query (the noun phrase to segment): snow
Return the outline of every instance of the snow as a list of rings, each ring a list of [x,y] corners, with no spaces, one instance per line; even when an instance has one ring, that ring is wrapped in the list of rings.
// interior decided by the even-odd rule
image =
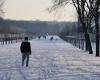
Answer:
[[[51,42],[50,37],[52,36],[48,36],[47,39],[42,38],[40,39],[37,38],[30,41],[31,43],[32,49],[32,53],[30,57],[29,67],[22,67],[21,64],[21,59],[20,46],[21,42],[7,45],[0,45],[0,80],[100,80],[100,59],[99,57],[95,57],[95,56],[93,53],[92,55],[88,54],[88,52],[83,51],[75,47],[70,44],[65,42],[58,37],[59,36],[54,36],[54,38]]]
[[[93,49],[93,53],[96,53],[96,43],[95,42],[91,42],[92,48]]]

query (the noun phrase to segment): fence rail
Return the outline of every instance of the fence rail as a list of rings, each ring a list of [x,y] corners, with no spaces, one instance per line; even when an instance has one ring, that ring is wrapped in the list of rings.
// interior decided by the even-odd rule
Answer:
[[[62,39],[69,43],[70,43],[75,46],[79,48],[80,49],[85,50],[85,39],[84,38],[80,38],[73,36],[60,36]]]
[[[0,38],[0,41],[2,45],[13,44],[11,43],[16,43],[20,41],[22,41],[22,37],[8,37],[4,38]]]
[[[21,37],[0,37],[0,45],[5,45],[14,43],[21,42],[22,41],[24,37],[23,36]],[[32,39],[34,38],[31,36],[29,36],[30,41]]]

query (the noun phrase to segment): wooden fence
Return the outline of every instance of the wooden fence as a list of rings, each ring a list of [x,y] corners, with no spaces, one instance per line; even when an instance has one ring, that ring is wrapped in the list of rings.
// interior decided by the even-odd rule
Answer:
[[[0,38],[0,40],[1,44],[5,45],[9,44],[16,43],[20,41],[22,41],[23,38],[21,37],[7,37],[5,38]]]
[[[24,36],[20,34],[21,35],[15,34],[12,36],[12,33],[9,37],[6,33],[6,37],[5,35],[1,36],[0,34],[0,43],[1,45],[5,45],[14,43],[21,42],[23,39],[25,35]],[[27,37],[29,37],[29,39],[32,39],[32,35]]]

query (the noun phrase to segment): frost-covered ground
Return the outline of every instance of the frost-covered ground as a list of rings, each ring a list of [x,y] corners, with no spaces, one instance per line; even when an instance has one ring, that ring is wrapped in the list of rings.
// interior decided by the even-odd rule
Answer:
[[[60,39],[56,36],[55,35],[56,40],[49,40],[50,36],[46,40],[42,38],[39,40],[40,39],[35,39],[31,41],[32,51],[32,55],[30,56],[30,60],[29,67],[22,67],[21,64],[21,58],[20,47],[19,49],[21,42],[7,45],[0,45],[0,80],[100,80],[100,59],[99,57],[95,57],[95,55],[90,55],[86,52],[82,51],[75,47],[74,47],[68,43],[67,43]]]

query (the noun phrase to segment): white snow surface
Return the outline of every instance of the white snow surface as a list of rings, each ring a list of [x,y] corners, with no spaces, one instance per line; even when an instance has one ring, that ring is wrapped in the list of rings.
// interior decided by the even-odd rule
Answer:
[[[49,36],[46,40],[42,38],[40,39],[37,38],[30,41],[31,43],[32,50],[32,54],[30,56],[29,67],[22,67],[21,64],[21,55],[20,48],[21,42],[7,45],[0,45],[0,80],[100,80],[100,57],[95,57],[95,55],[91,54],[93,55],[88,54],[88,52],[83,51],[60,39],[59,37],[55,36],[54,35],[54,40],[51,41],[49,38],[51,37]]]

